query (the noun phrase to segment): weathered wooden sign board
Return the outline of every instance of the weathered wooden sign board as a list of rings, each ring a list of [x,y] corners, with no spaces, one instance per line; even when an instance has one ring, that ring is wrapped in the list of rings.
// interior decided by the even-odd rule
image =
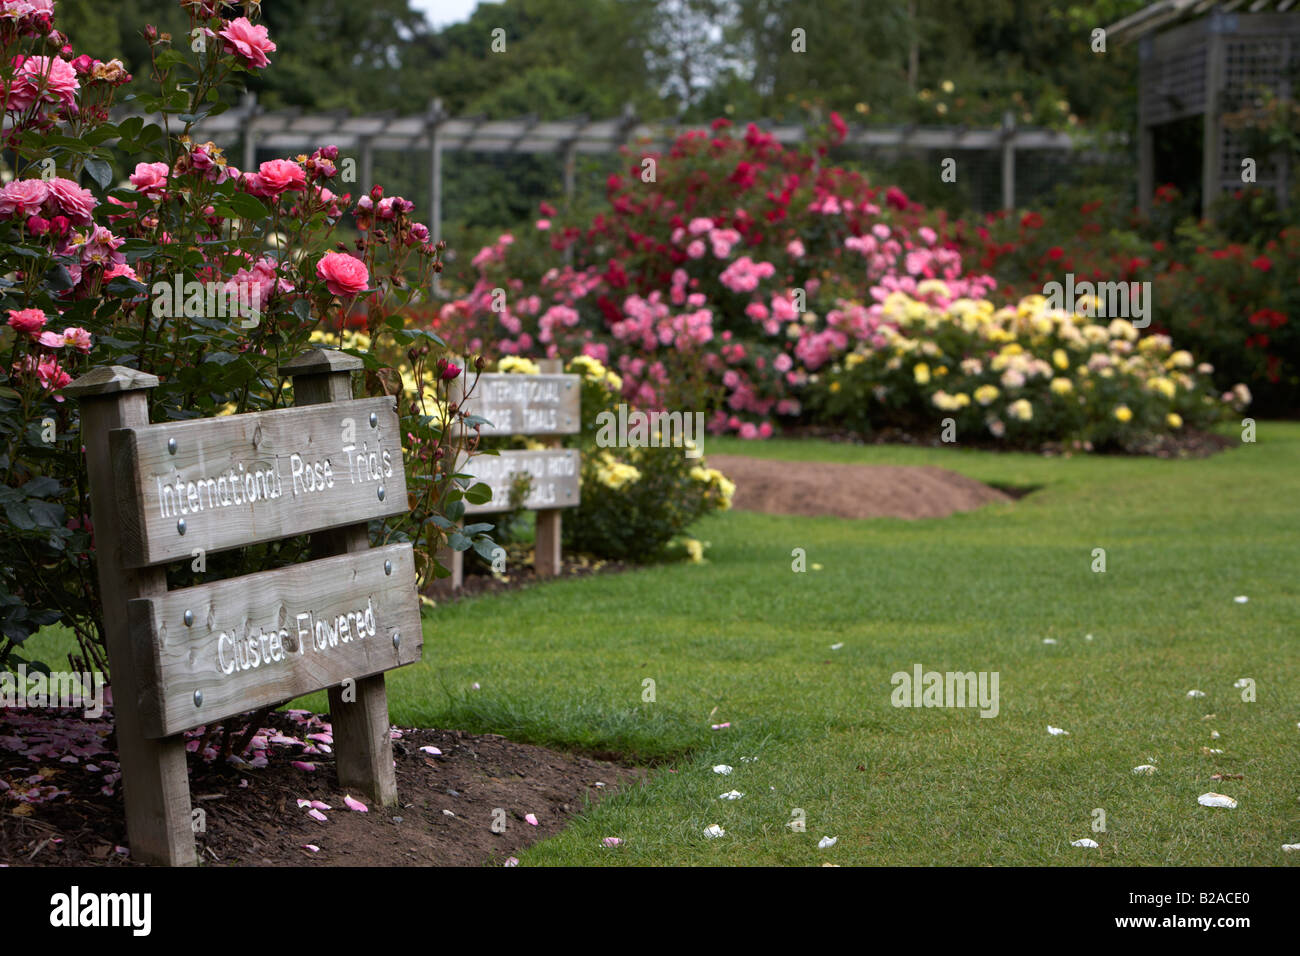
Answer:
[[[465,413],[487,419],[488,423],[481,426],[480,435],[487,436],[531,435],[548,434],[577,434],[580,430],[579,400],[580,396],[579,376],[570,374],[541,374],[486,373],[479,375],[469,399],[461,402]],[[463,390],[465,380],[463,376],[457,380]]]
[[[131,854],[139,862],[193,866],[195,859],[184,737],[179,732],[328,688],[339,786],[389,806],[397,799],[383,672],[420,659],[423,645],[413,552],[409,543],[370,548],[368,522],[406,510],[406,487],[394,399],[352,399],[351,376],[362,361],[335,351],[315,350],[281,366],[281,374],[293,378],[296,408],[207,419],[150,425],[146,393],[159,379],[124,367],[95,368],[64,389],[80,403],[100,583]],[[280,569],[168,591],[165,562],[311,532],[313,560]]]
[[[530,477],[530,491],[520,507],[531,510],[543,510],[577,506],[580,502],[579,481],[580,466],[579,453],[576,449],[546,449],[542,450],[504,450],[495,455],[477,455],[460,469],[492,489],[492,500],[482,505],[466,504],[466,515],[508,511],[511,486],[516,475],[526,472]]]
[[[132,567],[190,558],[196,548],[216,552],[337,526],[340,514],[359,522],[402,513],[408,507],[398,424],[393,397],[383,397],[114,430],[108,441],[118,484],[124,561]]]
[[[468,370],[457,379],[451,397],[459,400],[464,413],[489,421],[478,426],[480,436],[542,435],[551,446],[559,445],[559,436],[581,432],[580,402],[581,380],[579,375],[561,373],[562,363],[557,360],[541,360],[541,374],[507,373],[483,373],[472,379]],[[497,455],[477,455],[457,469],[492,487],[492,499],[484,505],[466,504],[466,515],[508,511],[512,476],[525,472],[531,476],[530,492],[521,507],[537,512],[534,564],[538,576],[553,576],[561,571],[562,508],[579,505],[580,453],[575,449],[550,448],[536,451],[504,450]],[[452,574],[438,589],[458,590],[463,580],[463,552],[445,550],[439,558]],[[468,362],[457,362],[467,370]]]
[[[405,543],[312,561],[269,572],[233,578],[128,602],[128,619],[133,637],[145,654],[140,663],[141,715],[148,736],[165,736],[420,660],[423,643],[418,604],[411,601],[415,571],[412,545]]]

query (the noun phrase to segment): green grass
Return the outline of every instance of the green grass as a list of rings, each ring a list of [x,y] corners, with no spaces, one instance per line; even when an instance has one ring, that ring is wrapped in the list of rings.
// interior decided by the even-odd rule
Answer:
[[[706,450],[796,460],[940,465],[990,483],[1042,487],[1018,502],[942,519],[849,521],[728,513],[703,521],[694,534],[711,543],[706,564],[658,566],[626,574],[576,580],[440,607],[427,619],[424,662],[389,675],[392,720],[402,725],[452,727],[595,753],[616,753],[651,766],[648,783],[602,801],[561,834],[520,854],[523,864],[964,864],[1273,865],[1300,862],[1280,846],[1300,841],[1300,632],[1300,424],[1263,423],[1257,442],[1199,462],[1088,456],[1069,459],[937,449],[711,440]],[[919,664],[936,671],[998,671],[1001,713],[983,720],[974,709],[895,709],[890,676]],[[1235,810],[1203,809],[1195,799],[1210,790],[1238,798]],[[1232,683],[1254,677],[1259,699],[1245,703]],[[809,572],[791,572],[793,548],[806,548]],[[785,828],[795,807],[806,814],[806,834]],[[1098,547],[1106,549],[1107,573],[1090,571]],[[646,677],[655,680],[656,702],[641,700]],[[1244,781],[1210,781],[1214,772],[1243,773]],[[1071,848],[1083,836],[1098,840],[1099,851]],[[1105,811],[1106,832],[1090,829],[1097,808]],[[1130,768],[1152,761],[1156,775],[1134,776]],[[728,831],[716,841],[702,835],[711,822]],[[626,841],[615,851],[599,847],[605,835]],[[734,803],[717,799],[733,787],[746,795]],[[833,849],[817,851],[820,836],[839,837]],[[710,772],[717,762],[735,767],[730,777]],[[1048,723],[1070,730],[1070,736],[1048,736]]]

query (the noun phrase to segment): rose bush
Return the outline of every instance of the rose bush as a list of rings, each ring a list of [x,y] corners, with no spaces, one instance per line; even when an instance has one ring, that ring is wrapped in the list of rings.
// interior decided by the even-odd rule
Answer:
[[[103,667],[100,602],[92,564],[94,541],[77,409],[59,391],[91,365],[124,365],[157,375],[161,382],[148,396],[153,421],[279,408],[290,399],[276,367],[306,348],[319,328],[338,326],[345,311],[358,314],[371,348],[353,348],[366,364],[368,391],[399,395],[413,512],[374,533],[416,540],[424,577],[437,573],[432,556],[463,509],[463,485],[444,466],[460,452],[445,409],[433,403],[445,383],[434,375],[440,344],[435,334],[405,330],[400,313],[442,266],[425,225],[411,221],[412,204],[376,189],[357,199],[336,193],[338,149],[326,146],[304,156],[263,162],[255,172],[235,169],[216,146],[191,136],[195,123],[224,109],[220,88],[267,66],[276,47],[256,18],[258,3],[186,1],[194,39],[173,50],[168,37],[148,26],[153,93],[137,97],[131,106],[162,119],[107,121],[116,93],[130,78],[119,63],[77,54],[54,26],[49,0],[11,0],[0,5],[0,81],[10,178],[0,191],[0,347],[8,356],[0,389],[0,502],[0,661],[39,627],[61,621],[77,634],[82,665]],[[259,571],[301,557],[301,541],[210,555],[207,570],[224,574]],[[173,586],[194,582],[201,570],[187,565],[167,569]],[[452,546],[471,546],[461,535]]]
[[[1251,397],[1243,384],[1223,396],[1213,387],[1211,365],[1196,363],[1189,351],[1173,349],[1168,335],[1140,335],[1131,323],[1121,319],[1099,322],[1072,311],[1049,309],[1043,296],[1026,297],[1017,305],[997,309],[991,301],[960,299],[941,309],[897,293],[885,302],[885,347],[864,347],[845,356],[819,382],[811,403],[825,419],[867,433],[887,427],[905,427],[921,434],[938,434],[945,419],[951,419],[957,441],[1002,441],[1013,446],[1035,448],[1049,442],[1068,442],[1083,450],[1144,450],[1155,437],[1191,427],[1207,428],[1220,420],[1227,408],[1244,409]]]
[[[416,317],[438,331],[461,335],[464,349],[497,355],[552,356],[588,355],[612,367],[623,379],[623,398],[643,408],[709,409],[711,430],[766,438],[778,417],[797,418],[807,377],[863,342],[880,341],[882,303],[896,290],[942,305],[964,295],[979,296],[995,286],[992,277],[965,275],[960,256],[945,239],[943,216],[928,215],[895,188],[877,189],[856,173],[819,163],[820,152],[843,136],[844,126],[833,116],[831,128],[812,151],[789,150],[752,125],[739,136],[724,120],[714,124],[714,134],[684,133],[662,154],[628,150],[633,166],[607,183],[607,208],[585,220],[544,205],[541,217],[523,235],[505,234],[477,254],[461,276],[465,291],[435,313]]]

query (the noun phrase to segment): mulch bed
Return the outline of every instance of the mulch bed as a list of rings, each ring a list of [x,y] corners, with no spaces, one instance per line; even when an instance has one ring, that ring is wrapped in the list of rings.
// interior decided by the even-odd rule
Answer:
[[[464,575],[462,587],[457,591],[444,590],[440,581],[426,589],[425,594],[439,604],[445,601],[453,602],[466,598],[524,589],[537,585],[566,578],[618,573],[635,570],[636,566],[625,562],[593,559],[585,555],[571,556],[565,555],[562,560],[563,568],[558,577],[539,578],[532,565],[530,556],[524,561],[511,561],[509,566],[513,568],[508,574],[476,573],[467,569]]]
[[[961,511],[969,511],[987,504],[1013,500],[1009,495],[973,479],[936,467],[881,466],[817,462],[796,462],[725,455],[709,455],[708,462],[737,484],[732,504],[735,508],[775,514],[856,518],[897,517],[907,519],[942,517]]]
[[[293,711],[273,714],[261,727],[253,745],[266,747],[263,767],[233,765],[211,752],[207,761],[194,751],[189,757],[192,806],[204,810],[206,830],[196,836],[203,865],[324,866],[499,865],[520,849],[560,831],[589,802],[642,780],[644,771],[510,741],[498,735],[423,729],[397,731],[394,740],[399,806],[349,811],[335,776],[333,757],[319,746],[328,738],[328,718]],[[131,866],[109,713],[95,721],[74,713],[0,710],[0,863],[7,865]],[[321,801],[325,822],[313,818],[298,800]],[[314,764],[311,773],[294,766],[294,761]],[[504,819],[504,833],[493,832],[493,822]],[[431,755],[420,748],[435,747],[442,755]],[[25,802],[19,795],[32,795],[37,802]],[[524,819],[534,814],[536,827]]]

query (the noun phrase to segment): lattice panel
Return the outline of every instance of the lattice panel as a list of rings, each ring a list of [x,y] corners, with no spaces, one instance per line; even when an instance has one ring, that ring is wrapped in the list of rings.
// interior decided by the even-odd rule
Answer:
[[[1203,112],[1205,104],[1206,64],[1206,45],[1204,39],[1200,39],[1186,47],[1155,55],[1142,63],[1142,105],[1147,123],[1153,124],[1166,122]]]

